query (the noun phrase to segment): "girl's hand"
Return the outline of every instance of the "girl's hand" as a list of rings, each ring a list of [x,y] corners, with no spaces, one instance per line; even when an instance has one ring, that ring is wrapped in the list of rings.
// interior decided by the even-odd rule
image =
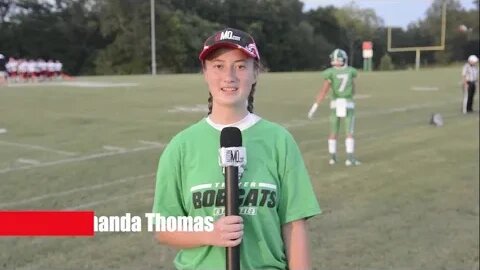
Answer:
[[[207,241],[209,245],[224,247],[232,247],[236,246],[240,244],[242,239],[244,226],[243,224],[243,220],[241,216],[223,216],[214,223],[214,229],[209,235]]]

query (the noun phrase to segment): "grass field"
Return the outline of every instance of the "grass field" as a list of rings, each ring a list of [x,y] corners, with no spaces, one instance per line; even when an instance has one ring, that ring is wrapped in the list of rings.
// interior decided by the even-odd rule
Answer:
[[[255,104],[257,113],[267,119],[281,123],[291,131],[300,146],[318,198],[324,213],[309,222],[314,269],[479,269],[479,114],[460,115],[459,67],[432,70],[361,73],[357,81],[356,154],[362,165],[354,168],[345,168],[343,135],[338,147],[340,164],[329,167],[327,153],[328,115],[327,102],[322,104],[313,121],[306,120],[306,114],[321,83],[319,73],[261,73]],[[0,136],[0,209],[94,209],[97,215],[123,215],[128,212],[138,216],[151,211],[156,164],[164,146],[174,134],[205,116],[207,89],[200,74],[184,75],[102,77],[83,77],[65,84],[21,85],[0,88],[0,127],[8,130]],[[0,238],[0,269],[173,269],[172,262],[175,251],[155,243],[151,234],[145,230],[140,233],[99,233],[93,238]],[[442,127],[428,125],[432,113],[441,113],[446,124]],[[478,110],[478,97],[474,105]]]

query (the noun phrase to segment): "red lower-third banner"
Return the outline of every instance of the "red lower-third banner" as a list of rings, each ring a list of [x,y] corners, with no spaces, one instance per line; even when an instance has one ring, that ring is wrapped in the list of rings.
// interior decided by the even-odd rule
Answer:
[[[94,211],[0,211],[0,236],[94,236]]]

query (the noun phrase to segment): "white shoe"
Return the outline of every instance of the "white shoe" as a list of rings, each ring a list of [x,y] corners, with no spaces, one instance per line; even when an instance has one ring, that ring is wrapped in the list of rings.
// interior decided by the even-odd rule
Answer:
[[[329,165],[335,165],[336,164],[336,160],[334,159],[330,159],[329,161]]]
[[[358,160],[354,159],[348,159],[345,161],[345,165],[348,166],[357,166],[361,164]]]

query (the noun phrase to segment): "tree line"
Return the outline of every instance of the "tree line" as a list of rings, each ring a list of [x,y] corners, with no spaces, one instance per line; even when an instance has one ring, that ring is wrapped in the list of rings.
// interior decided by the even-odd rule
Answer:
[[[364,40],[372,41],[374,48],[373,65],[374,69],[408,68],[415,63],[415,53],[387,53],[387,28],[382,19],[371,9],[360,9],[354,2],[341,8],[330,6],[304,11],[302,2],[298,0],[154,0],[157,69],[159,73],[197,72],[200,66],[198,54],[204,40],[215,31],[227,26],[245,30],[254,36],[262,56],[262,63],[269,71],[297,71],[322,69],[329,65],[329,53],[337,47],[347,51],[351,65],[361,68],[363,63],[361,45]],[[72,75],[141,74],[151,73],[150,20],[150,1],[146,0],[0,0],[0,53],[9,56],[26,58],[61,59],[65,70]],[[423,19],[412,23],[405,29],[393,29],[393,46],[424,46],[440,44],[440,25],[442,4],[446,1],[447,13],[446,47],[444,51],[422,52],[422,65],[444,65],[459,61],[464,61],[469,54],[479,54],[479,0],[474,0],[475,9],[465,10],[457,0],[434,0]],[[468,26],[466,31],[460,31],[460,25]]]

